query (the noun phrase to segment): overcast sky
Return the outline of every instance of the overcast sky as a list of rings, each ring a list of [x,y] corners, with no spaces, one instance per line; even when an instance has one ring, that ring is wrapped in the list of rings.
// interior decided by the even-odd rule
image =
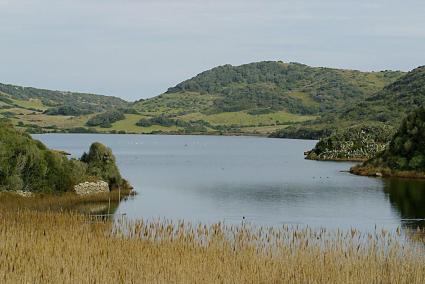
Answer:
[[[425,63],[425,0],[419,0],[257,0],[48,0],[0,0],[0,82],[54,89],[80,91],[119,96],[129,101],[158,95],[170,87],[207,69],[228,63],[235,65],[264,60],[282,60],[286,62],[299,62],[314,66],[323,66],[367,70],[381,70],[388,69],[409,70]]]

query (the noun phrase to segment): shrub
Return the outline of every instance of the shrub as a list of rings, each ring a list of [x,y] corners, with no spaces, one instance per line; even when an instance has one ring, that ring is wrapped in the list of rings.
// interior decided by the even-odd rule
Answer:
[[[45,111],[44,113],[48,115],[54,115],[73,116],[77,116],[90,114],[94,112],[93,110],[85,109],[80,107],[74,106],[59,106],[61,107],[57,107],[51,108]]]
[[[108,182],[112,187],[124,184],[118,169],[115,163],[115,158],[110,149],[99,143],[94,143],[90,148],[89,154],[84,154],[81,160],[69,159],[62,153],[48,149],[46,146],[39,141],[33,139],[26,133],[15,130],[9,121],[0,120],[0,190],[51,191],[49,192],[62,191],[71,191],[75,185],[88,179],[92,176],[102,179]]]
[[[365,166],[369,165],[373,165],[377,167],[388,167],[391,169],[399,170],[420,171],[425,168],[425,109],[424,107],[420,107],[408,115],[403,121],[399,129],[391,141],[388,149],[380,155],[379,160],[376,158],[372,159],[365,164]]]
[[[111,127],[111,124],[120,120],[126,119],[125,118],[125,116],[123,112],[118,110],[112,110],[114,111],[110,111],[103,113],[99,114],[89,119],[86,124],[89,126],[98,126],[102,127],[107,128]]]
[[[87,174],[92,176],[96,176],[109,183],[110,187],[114,187],[121,186],[123,181],[117,166],[115,157],[113,154],[111,149],[98,142],[92,144],[88,153],[84,153],[82,157],[81,156],[81,161],[87,164]]]
[[[424,168],[424,164],[425,160],[424,155],[419,154],[410,159],[409,166],[412,169],[417,169]]]

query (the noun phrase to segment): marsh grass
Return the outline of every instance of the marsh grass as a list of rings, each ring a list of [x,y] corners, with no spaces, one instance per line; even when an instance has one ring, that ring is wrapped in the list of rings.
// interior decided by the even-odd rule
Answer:
[[[387,167],[375,167],[368,165],[361,164],[353,167],[350,170],[351,173],[362,176],[377,176],[377,174],[383,177],[393,177],[397,178],[416,179],[425,179],[425,172],[423,171],[409,171],[393,170]]]
[[[296,228],[284,226],[279,228],[253,228],[246,225],[228,226],[224,224],[198,225],[183,222],[163,221],[130,221],[124,218],[94,222],[88,216],[68,210],[60,212],[51,210],[57,206],[46,206],[54,197],[23,199],[19,202],[0,207],[0,283],[7,283],[422,283],[425,278],[425,260],[422,253],[401,240],[401,232],[378,231],[364,235],[356,230],[340,231],[315,230],[308,228]],[[65,196],[60,202],[68,206],[74,202],[74,197]],[[3,197],[2,203],[13,200],[11,196]]]
[[[133,194],[132,189],[124,189],[119,192],[118,190],[113,190],[109,193],[101,193],[93,195],[79,196],[72,192],[56,194],[45,193],[47,194],[39,193],[35,193],[33,197],[28,198],[17,196],[16,194],[7,192],[0,192],[0,197],[1,211],[10,210],[8,211],[24,210],[26,209],[36,211],[69,212],[68,211],[76,212],[75,209],[85,205],[108,204],[110,201],[112,205],[116,207],[120,200],[124,200]]]

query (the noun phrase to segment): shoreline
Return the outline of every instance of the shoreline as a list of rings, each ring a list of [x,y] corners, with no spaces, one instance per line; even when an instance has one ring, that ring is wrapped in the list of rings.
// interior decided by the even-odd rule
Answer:
[[[312,159],[314,158],[305,157],[306,160],[314,161],[327,162],[364,162],[368,160],[367,158],[332,158],[328,159],[324,158],[318,158]]]
[[[280,139],[294,140],[315,141],[319,141],[316,139],[312,139],[290,138],[283,138],[271,137],[267,135],[255,134],[242,133],[228,134],[222,134],[222,135],[215,133],[192,133],[188,134],[178,133],[125,133],[108,133],[96,132],[90,133],[82,132],[78,133],[60,132],[47,132],[45,133],[32,133],[29,135],[53,135],[57,134],[66,135],[124,135],[122,136],[131,135],[135,135],[158,136],[202,136],[225,137],[253,137],[257,138]]]
[[[350,168],[349,172],[355,175],[362,176],[372,177],[395,178],[401,178],[410,179],[425,180],[425,172],[409,171],[395,171],[388,168],[378,168],[359,166],[355,166],[351,168]]]
[[[131,187],[119,190],[115,189],[107,193],[101,193],[86,195],[79,195],[74,192],[63,192],[59,193],[51,192],[31,192],[27,195],[22,195],[22,192],[12,191],[0,191],[0,202],[5,210],[25,209],[38,211],[61,212],[66,211],[79,213],[83,215],[97,213],[105,211],[105,207],[98,210],[92,210],[90,207],[91,204],[95,208],[101,208],[97,205],[107,205],[106,209],[110,210],[118,206],[120,202],[138,194]],[[88,210],[80,210],[82,209],[90,209]]]

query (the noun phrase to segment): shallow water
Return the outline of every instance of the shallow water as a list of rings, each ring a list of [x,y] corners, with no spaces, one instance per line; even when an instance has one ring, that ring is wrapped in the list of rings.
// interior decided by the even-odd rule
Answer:
[[[201,222],[209,223],[221,221],[233,224],[247,222],[262,226],[295,225],[345,229],[353,227],[364,230],[372,230],[376,227],[393,230],[401,225],[415,227],[422,224],[425,217],[425,183],[421,181],[391,179],[387,180],[355,176],[343,171],[348,170],[354,163],[308,161],[304,159],[303,152],[314,147],[315,141],[245,137],[197,136],[127,135],[76,134],[33,135],[51,148],[64,150],[77,157],[87,150],[92,142],[99,141],[112,148],[116,157],[123,176],[128,179],[138,193],[136,197],[121,203],[117,212],[126,214],[131,218],[186,220],[196,223]]]

